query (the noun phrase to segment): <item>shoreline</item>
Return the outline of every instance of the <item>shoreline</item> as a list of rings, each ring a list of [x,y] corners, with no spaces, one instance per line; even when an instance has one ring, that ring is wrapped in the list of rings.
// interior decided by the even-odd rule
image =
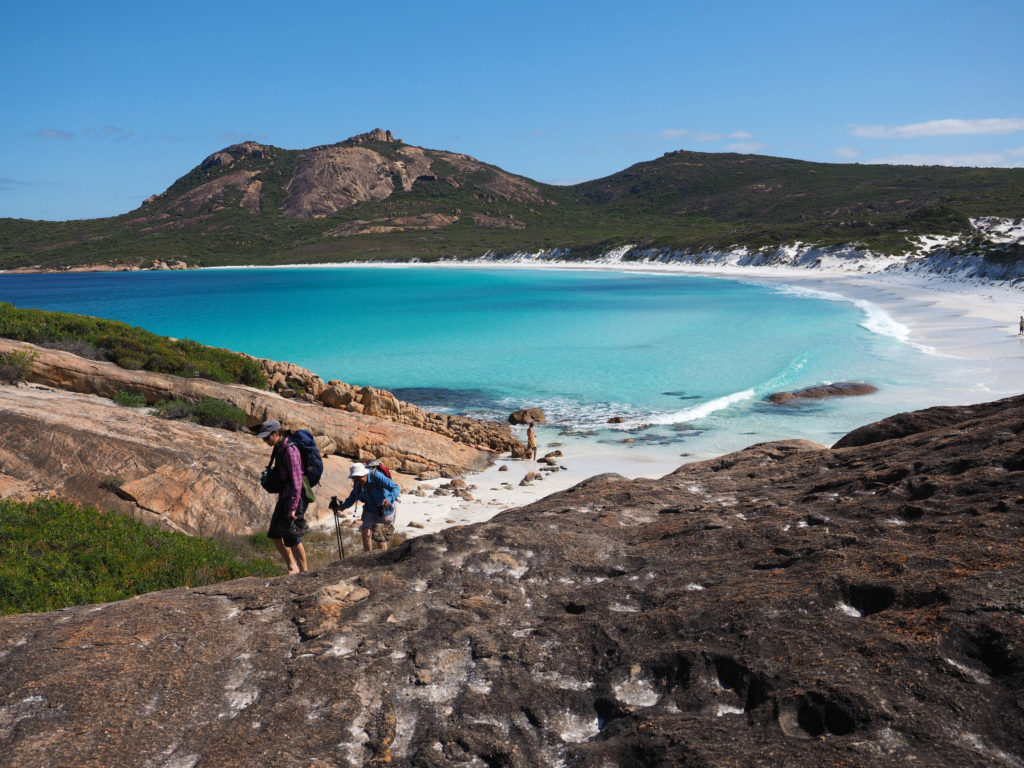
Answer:
[[[934,273],[917,273],[884,269],[904,262],[900,257],[874,259],[865,264],[834,261],[816,266],[752,266],[645,261],[630,262],[612,258],[580,262],[528,258],[428,262],[367,262],[216,267],[200,269],[333,269],[396,268],[585,271],[691,276],[793,288],[816,292],[818,298],[852,302],[870,315],[878,310],[889,324],[884,332],[931,354],[976,362],[978,387],[941,404],[957,405],[994,400],[1024,391],[1024,337],[1017,334],[1018,318],[1024,314],[1024,290],[1005,282]],[[448,479],[418,481],[408,476],[398,477],[404,491],[395,530],[411,538],[456,526],[486,521],[503,511],[528,504],[599,474],[612,472],[631,478],[660,478],[685,464],[720,456],[669,454],[642,447],[561,435],[558,427],[538,426],[539,456],[560,449],[559,471],[542,471],[544,464],[498,456],[488,469],[464,478],[473,500],[434,494]],[[326,505],[314,513],[314,528],[328,530],[334,525]],[[543,478],[519,485],[530,471]],[[761,441],[752,435],[747,446]]]
[[[936,355],[976,361],[983,376],[978,397],[970,402],[993,400],[1024,391],[1024,336],[1018,336],[1018,319],[1024,312],[1024,290],[991,282],[895,272],[853,273],[843,269],[690,265],[672,264],[587,262],[576,264],[531,262],[523,263],[482,263],[402,264],[314,265],[320,267],[398,267],[580,270],[675,274],[804,288],[884,312],[893,322],[900,339]],[[395,530],[411,538],[451,527],[486,521],[502,511],[523,506],[599,474],[611,472],[630,477],[660,478],[687,463],[708,459],[712,456],[666,457],[634,448],[627,450],[557,435],[557,428],[538,429],[539,456],[560,449],[559,471],[541,471],[545,464],[501,456],[488,469],[464,479],[474,500],[432,495],[447,479],[418,482],[410,478],[402,478],[403,492]],[[528,472],[537,472],[544,478],[519,486]],[[422,488],[426,496],[412,495],[414,488]],[[951,402],[947,405],[962,405],[968,402]]]

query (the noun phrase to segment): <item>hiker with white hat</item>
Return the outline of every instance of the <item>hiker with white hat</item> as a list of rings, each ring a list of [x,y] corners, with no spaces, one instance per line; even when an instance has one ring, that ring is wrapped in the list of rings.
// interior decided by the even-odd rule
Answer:
[[[399,486],[379,469],[369,469],[364,463],[356,462],[350,467],[349,476],[353,481],[352,491],[343,502],[337,503],[337,499],[333,497],[330,506],[335,515],[361,501],[363,505],[360,529],[364,551],[370,552],[375,542],[380,550],[387,550],[389,541],[394,532],[395,506],[400,492]]]

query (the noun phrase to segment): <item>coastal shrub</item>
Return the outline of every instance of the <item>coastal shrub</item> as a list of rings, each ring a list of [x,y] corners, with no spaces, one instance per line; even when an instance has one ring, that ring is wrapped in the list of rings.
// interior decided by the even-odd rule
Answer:
[[[123,390],[119,390],[112,399],[120,405],[128,407],[139,408],[146,406],[147,403],[145,394],[138,392],[130,392]]]
[[[244,559],[234,554],[222,542],[149,527],[130,516],[112,512],[102,513],[91,507],[82,507],[48,497],[27,504],[0,499],[0,615],[54,610],[70,606],[119,600],[154,591],[184,586],[197,587],[246,576],[280,575],[282,569],[276,562],[259,557]]]
[[[115,477],[107,477],[100,481],[99,486],[102,489],[114,493],[116,493],[124,483],[123,479]]]
[[[246,414],[242,409],[218,399],[207,397],[195,404],[195,417],[198,422],[203,425],[238,431],[244,429],[246,425]]]
[[[169,419],[189,420],[210,427],[216,427],[236,431],[242,431],[246,425],[246,416],[243,410],[228,403],[215,398],[206,397],[196,402],[181,400],[161,401],[155,405],[157,412],[162,418]]]
[[[106,356],[96,347],[92,344],[82,339],[76,339],[64,338],[66,339],[48,341],[39,344],[39,346],[62,351],[66,351],[83,358],[101,361],[107,361]]]
[[[37,355],[33,350],[16,350],[11,352],[0,354],[0,382],[7,384],[16,384],[25,380]]]
[[[117,321],[67,313],[18,308],[8,303],[0,303],[0,337],[68,349],[72,345],[83,344],[89,358],[109,360],[126,369],[143,370],[192,378],[204,378],[223,383],[237,383],[262,389],[267,389],[267,381],[261,365],[252,358],[227,350],[206,346],[187,339],[172,339]]]

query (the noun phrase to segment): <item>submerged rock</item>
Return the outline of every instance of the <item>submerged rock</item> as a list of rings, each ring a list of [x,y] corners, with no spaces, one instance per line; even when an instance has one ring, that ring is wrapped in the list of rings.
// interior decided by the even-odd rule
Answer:
[[[856,382],[841,382],[841,383],[813,386],[801,390],[789,392],[780,392],[769,395],[767,399],[771,402],[777,404],[783,404],[795,399],[822,399],[832,397],[855,396],[870,394],[877,391],[877,387],[868,383]]]

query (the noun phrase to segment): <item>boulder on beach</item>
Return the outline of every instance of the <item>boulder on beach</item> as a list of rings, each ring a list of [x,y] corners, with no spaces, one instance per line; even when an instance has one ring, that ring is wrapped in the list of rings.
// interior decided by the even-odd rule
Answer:
[[[540,408],[524,408],[516,411],[509,415],[508,422],[513,425],[520,424],[527,424],[531,422],[538,423],[546,423],[546,416]]]
[[[526,474],[519,484],[521,486],[525,486],[530,485],[533,481],[538,480],[542,480],[543,476],[537,472],[531,471],[526,473]]]
[[[875,393],[878,388],[871,384],[860,382],[842,382],[833,384],[818,385],[795,391],[774,393],[768,396],[767,400],[775,404],[784,404],[795,399],[823,399],[831,397],[857,396]]]

